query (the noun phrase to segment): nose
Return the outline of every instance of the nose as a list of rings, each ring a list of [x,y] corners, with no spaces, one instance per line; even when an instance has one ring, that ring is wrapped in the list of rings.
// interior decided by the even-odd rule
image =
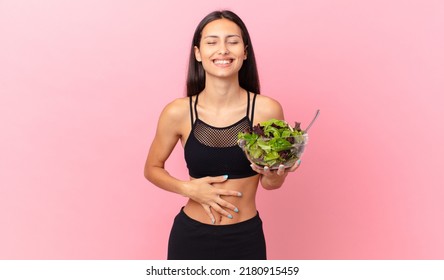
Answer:
[[[221,48],[219,50],[219,54],[224,55],[230,54],[229,53],[229,51],[225,44],[221,44]]]

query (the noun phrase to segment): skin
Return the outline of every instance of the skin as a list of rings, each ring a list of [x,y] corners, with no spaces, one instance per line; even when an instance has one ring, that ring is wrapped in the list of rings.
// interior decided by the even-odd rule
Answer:
[[[147,158],[144,171],[145,177],[151,182],[162,189],[182,195],[189,198],[184,208],[185,213],[191,218],[207,224],[223,225],[236,223],[247,220],[255,216],[257,212],[255,201],[256,194],[259,183],[267,190],[277,189],[281,187],[288,173],[296,170],[299,164],[285,170],[281,168],[276,171],[264,170],[252,164],[252,169],[256,171],[259,175],[238,179],[228,179],[223,176],[197,178],[190,178],[186,180],[180,180],[171,176],[165,168],[165,163],[179,140],[184,148],[191,130],[189,100],[185,97],[174,100],[165,107],[160,115],[155,136],[151,145]],[[236,24],[226,19],[220,19],[209,23],[203,30],[200,47],[194,46],[196,60],[202,63],[206,73],[206,82],[205,89],[200,93],[197,107],[199,118],[206,123],[216,127],[226,127],[244,118],[247,105],[246,91],[239,86],[238,73],[248,54],[248,46],[244,45],[241,35],[241,30]],[[282,107],[275,99],[258,94],[256,101],[254,123],[258,123],[272,118],[279,119],[284,119]],[[217,61],[228,61],[228,64],[218,64]]]

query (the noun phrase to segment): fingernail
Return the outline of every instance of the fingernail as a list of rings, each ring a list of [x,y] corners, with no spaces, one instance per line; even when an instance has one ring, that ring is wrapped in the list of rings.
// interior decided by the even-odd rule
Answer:
[[[228,179],[228,175],[223,175],[224,179]]]
[[[286,167],[284,165],[280,165],[279,168],[281,170],[282,170]]]
[[[240,197],[242,196],[242,193],[240,192],[239,191],[237,195]]]
[[[238,213],[239,211],[237,207],[234,209],[234,212]]]
[[[268,171],[269,169],[268,165],[267,167],[266,165],[264,168],[264,171]]]
[[[297,161],[297,165],[300,165],[301,163],[301,159],[298,159]]]
[[[211,219],[213,226],[215,223],[215,219],[213,218]]]
[[[230,219],[234,218],[233,217],[230,213],[227,217]]]

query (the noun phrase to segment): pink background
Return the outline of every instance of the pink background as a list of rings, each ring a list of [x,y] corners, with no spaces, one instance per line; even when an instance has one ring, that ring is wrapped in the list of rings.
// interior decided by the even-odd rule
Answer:
[[[444,2],[439,0],[354,1],[350,0],[279,1],[279,6],[265,1],[148,1],[136,0],[116,1],[0,0],[0,259],[164,259],[169,231],[173,218],[185,202],[183,197],[160,190],[143,178],[143,166],[160,111],[167,102],[184,95],[186,64],[192,33],[202,17],[212,10],[230,8],[241,16],[249,28],[257,56],[263,92],[281,101],[288,121],[300,121],[307,126],[316,109],[321,109],[321,116],[311,131],[309,144],[298,172],[291,175],[279,191],[258,191],[258,207],[264,221],[270,259],[444,259],[444,173],[442,169],[444,126]],[[179,145],[167,165],[172,174],[183,179],[188,177]]]

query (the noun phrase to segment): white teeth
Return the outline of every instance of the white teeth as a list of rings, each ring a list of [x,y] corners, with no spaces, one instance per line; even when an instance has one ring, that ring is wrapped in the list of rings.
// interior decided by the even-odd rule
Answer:
[[[214,60],[214,63],[218,65],[223,65],[231,63],[231,60]]]

